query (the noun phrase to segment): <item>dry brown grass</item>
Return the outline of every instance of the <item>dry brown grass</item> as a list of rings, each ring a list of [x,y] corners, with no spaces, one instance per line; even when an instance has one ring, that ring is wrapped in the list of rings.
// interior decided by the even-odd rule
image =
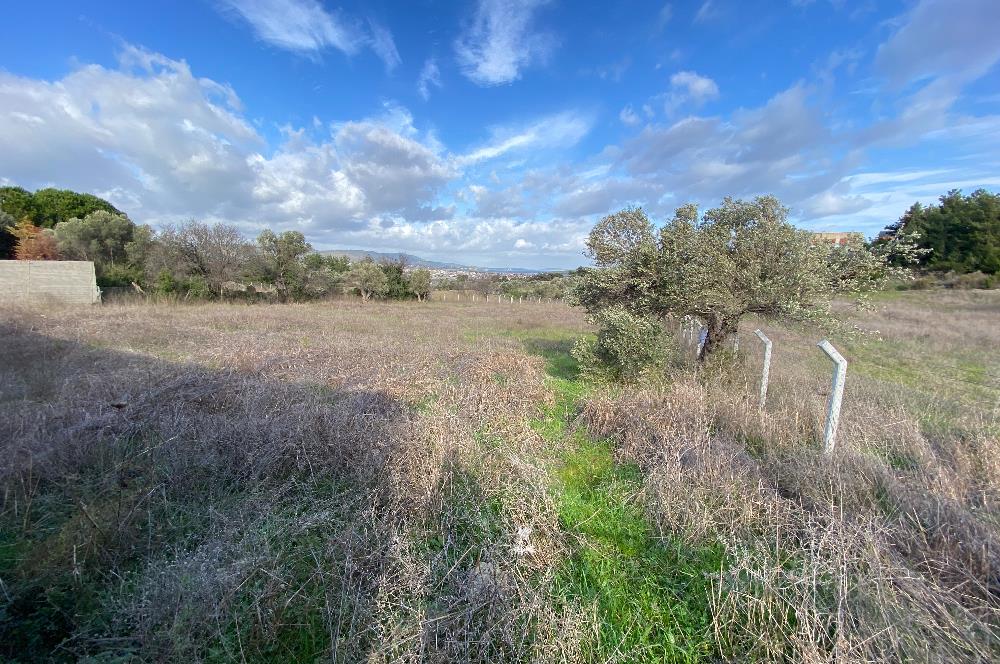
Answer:
[[[117,307],[63,311],[6,310],[0,362],[0,420],[4,582],[3,654],[10,658],[116,656],[179,661],[207,659],[378,661],[490,661],[555,660],[573,655],[580,617],[553,611],[546,592],[562,545],[541,462],[549,454],[526,423],[545,399],[540,360],[523,354],[516,341],[483,335],[503,315],[509,328],[531,328],[551,319],[553,309],[341,304],[252,307],[236,305]],[[560,308],[560,315],[579,324],[577,316]]]
[[[544,440],[529,423],[551,399],[539,353],[548,355],[552,372],[569,381],[566,333],[587,331],[580,313],[563,306],[453,303],[109,306],[65,311],[4,309],[0,372],[0,655],[14,660],[104,658],[168,661],[584,661],[599,624],[592,606],[568,601],[552,589],[574,541],[563,531],[552,470],[571,440]],[[591,387],[579,420],[595,436],[613,439],[618,457],[643,469],[645,510],[659,538],[725,550],[723,568],[709,571],[716,658],[744,661],[995,661],[1000,655],[1000,446],[998,426],[1000,299],[995,292],[887,295],[875,312],[847,316],[882,333],[885,341],[833,339],[851,362],[837,452],[824,459],[818,441],[831,370],[810,331],[765,327],[775,343],[771,394],[764,414],[755,402],[758,352],[750,324],[743,332],[744,368],[717,374],[679,369],[664,384],[629,388]]]

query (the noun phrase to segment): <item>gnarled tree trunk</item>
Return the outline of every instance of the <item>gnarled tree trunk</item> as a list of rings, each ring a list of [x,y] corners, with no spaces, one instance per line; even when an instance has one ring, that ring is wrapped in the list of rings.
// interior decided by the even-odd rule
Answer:
[[[711,354],[723,346],[727,340],[737,333],[738,327],[739,319],[735,317],[727,317],[716,314],[710,314],[706,319],[706,336],[700,352],[698,356],[698,361],[703,363]]]

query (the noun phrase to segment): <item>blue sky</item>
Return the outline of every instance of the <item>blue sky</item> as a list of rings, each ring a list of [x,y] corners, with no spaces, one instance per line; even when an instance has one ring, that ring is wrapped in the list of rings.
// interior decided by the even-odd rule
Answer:
[[[192,218],[236,224],[250,237],[264,227],[301,230],[317,248],[347,247],[399,251],[478,264],[568,267],[580,264],[586,234],[597,218],[628,205],[641,205],[660,223],[686,201],[712,207],[724,197],[775,193],[790,209],[794,222],[815,230],[860,230],[871,236],[915,201],[931,202],[950,188],[1000,190],[1000,3],[995,0],[926,0],[899,2],[828,0],[581,3],[562,0],[361,2],[246,0],[123,3],[38,1],[5,7],[6,31],[0,43],[0,182],[32,188],[51,186],[90,191],[108,198],[138,222],[159,225]]]

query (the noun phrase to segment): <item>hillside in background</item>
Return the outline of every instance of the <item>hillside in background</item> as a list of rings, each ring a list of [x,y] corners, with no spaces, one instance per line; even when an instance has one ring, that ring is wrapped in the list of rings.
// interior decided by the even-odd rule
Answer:
[[[411,254],[383,252],[364,250],[341,250],[325,250],[316,252],[322,255],[345,257],[353,261],[368,258],[377,261],[395,261],[402,260],[411,266],[448,270],[471,270],[504,273],[515,273],[528,274],[548,271],[540,268],[487,267],[477,266],[471,266],[457,263],[428,260]]]

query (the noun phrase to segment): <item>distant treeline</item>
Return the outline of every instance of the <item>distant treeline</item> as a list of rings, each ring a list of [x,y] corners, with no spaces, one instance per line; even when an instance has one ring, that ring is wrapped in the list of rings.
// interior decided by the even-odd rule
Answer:
[[[48,188],[33,193],[19,187],[0,187],[0,258],[93,260],[100,286],[138,286],[149,293],[197,298],[252,294],[281,299],[307,299],[351,291],[365,298],[422,299],[432,290],[431,274],[425,269],[410,269],[402,262],[357,261],[315,253],[299,231],[263,231],[253,242],[246,239],[234,226],[191,221],[157,230],[137,225],[111,203],[91,194]],[[980,189],[967,196],[955,189],[942,196],[938,205],[924,206],[916,202],[898,221],[886,227],[879,239],[884,240],[901,232],[918,234],[918,246],[930,250],[921,258],[920,266],[932,273],[949,273],[952,281],[995,287],[1000,269],[1000,196]],[[543,273],[526,277],[461,275],[432,285],[437,288],[499,293],[515,297],[563,298],[586,268],[568,273]]]
[[[515,298],[525,298],[562,299],[567,296],[580,276],[587,269],[582,267],[568,272],[543,272],[520,276],[491,274],[474,276],[461,274],[453,278],[439,281],[434,285],[441,290],[471,291],[484,294],[492,294],[496,293]]]

